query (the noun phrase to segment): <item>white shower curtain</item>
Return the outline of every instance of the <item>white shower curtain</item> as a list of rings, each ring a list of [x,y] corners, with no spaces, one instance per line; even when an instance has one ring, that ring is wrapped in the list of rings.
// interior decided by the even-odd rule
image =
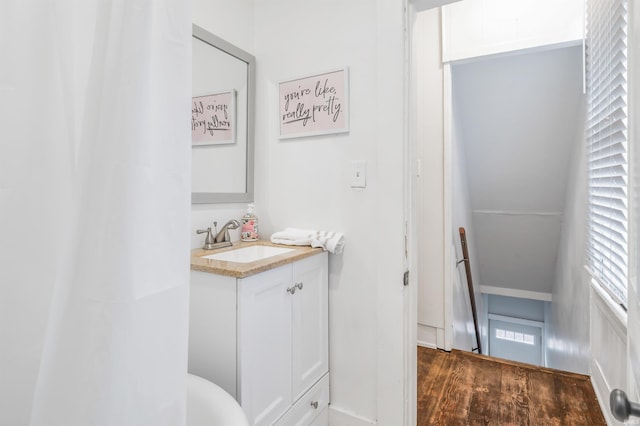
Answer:
[[[3,353],[0,357],[3,382],[0,391],[0,424],[26,424],[28,407],[31,425],[182,425],[185,417],[185,382],[187,353],[190,196],[190,141],[189,112],[191,85],[191,12],[188,0],[3,0],[0,4],[0,270]]]

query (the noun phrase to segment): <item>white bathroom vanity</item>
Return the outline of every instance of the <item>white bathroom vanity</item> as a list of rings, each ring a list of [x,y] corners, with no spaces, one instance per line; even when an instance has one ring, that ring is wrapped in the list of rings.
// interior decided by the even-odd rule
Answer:
[[[329,382],[328,349],[328,260],[326,252],[305,247],[296,249],[286,253],[244,263],[206,259],[204,251],[196,250],[192,256],[189,343],[189,372],[205,378],[221,386],[239,402],[252,425],[328,425]]]

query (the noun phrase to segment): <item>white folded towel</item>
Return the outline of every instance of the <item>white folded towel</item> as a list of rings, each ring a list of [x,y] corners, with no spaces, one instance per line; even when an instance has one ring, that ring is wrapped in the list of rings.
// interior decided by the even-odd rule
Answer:
[[[287,228],[282,231],[274,233],[271,237],[271,242],[277,244],[292,245],[309,246],[321,248],[334,254],[339,254],[343,251],[344,245],[344,235],[338,232],[324,231],[307,230],[292,228]]]

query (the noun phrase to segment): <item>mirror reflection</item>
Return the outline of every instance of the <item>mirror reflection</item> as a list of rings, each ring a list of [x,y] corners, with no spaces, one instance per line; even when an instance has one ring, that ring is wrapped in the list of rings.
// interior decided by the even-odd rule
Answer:
[[[199,27],[194,24],[192,43],[193,60],[192,105],[192,203],[216,203],[253,201],[253,91],[254,57]]]

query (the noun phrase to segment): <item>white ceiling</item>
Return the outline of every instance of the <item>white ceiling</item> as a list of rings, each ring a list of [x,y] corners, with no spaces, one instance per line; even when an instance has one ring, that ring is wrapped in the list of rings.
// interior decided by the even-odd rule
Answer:
[[[560,236],[566,184],[574,145],[578,143],[582,96],[582,50],[580,46],[477,60],[452,67],[455,133],[465,153],[468,181],[479,272],[478,280],[481,285],[550,293],[553,285],[557,250]]]

